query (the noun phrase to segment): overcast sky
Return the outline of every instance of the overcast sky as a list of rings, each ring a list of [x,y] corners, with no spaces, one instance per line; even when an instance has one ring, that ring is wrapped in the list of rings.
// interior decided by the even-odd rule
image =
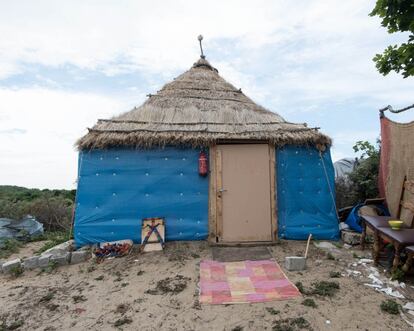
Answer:
[[[374,141],[379,135],[378,109],[389,104],[397,108],[414,103],[414,79],[404,79],[394,73],[384,78],[376,70],[371,58],[390,44],[404,40],[405,36],[389,35],[377,19],[368,16],[376,1],[349,0],[243,1],[157,1],[16,1],[0,0],[0,184],[45,188],[74,188],[77,174],[77,153],[73,145],[99,118],[106,118],[128,110],[144,101],[147,93],[155,93],[161,86],[189,68],[199,58],[198,34],[204,34],[204,47],[207,58],[219,71],[222,76],[263,106],[280,114],[290,121],[303,122],[319,127],[334,139],[332,154],[334,160],[353,155],[352,145],[358,140]]]

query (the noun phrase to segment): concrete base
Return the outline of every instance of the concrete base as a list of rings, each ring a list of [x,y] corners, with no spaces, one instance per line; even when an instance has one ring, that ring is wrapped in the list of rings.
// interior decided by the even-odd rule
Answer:
[[[306,259],[303,257],[292,256],[290,257],[286,257],[285,260],[285,266],[287,270],[292,271],[300,271],[306,269]]]
[[[86,250],[78,250],[80,251],[76,251],[72,252],[70,263],[73,264],[75,264],[83,262],[87,260],[91,255],[90,251]]]
[[[20,259],[17,259],[9,261],[3,263],[2,267],[2,271],[5,273],[6,273],[10,272],[13,268],[22,266],[21,265],[21,261]]]
[[[59,266],[70,264],[69,263],[71,255],[71,253],[67,252],[63,254],[55,255],[51,256],[50,261],[50,262],[54,263]]]
[[[49,262],[51,258],[52,255],[48,254],[43,255],[43,254],[39,257],[38,264],[39,268],[45,268],[49,266]]]
[[[31,257],[25,258],[23,261],[23,265],[25,270],[29,270],[34,269],[39,267],[39,256],[33,256]]]

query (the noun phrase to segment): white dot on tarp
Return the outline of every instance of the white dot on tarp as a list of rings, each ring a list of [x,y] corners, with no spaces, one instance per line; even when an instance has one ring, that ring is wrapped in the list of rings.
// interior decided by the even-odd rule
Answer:
[[[165,156],[164,160],[168,160],[167,156],[166,158]]]
[[[116,193],[111,194],[114,196],[116,196]]]
[[[100,157],[100,160],[103,160],[103,157]]]
[[[183,176],[183,173],[180,173],[180,176]]]
[[[180,196],[183,196],[183,193],[180,193]]]
[[[112,219],[112,222],[115,222],[115,219]]]
[[[187,158],[182,158],[183,161],[187,160],[185,159]]]
[[[180,232],[179,234],[181,237],[182,233],[182,232]]]
[[[147,193],[144,195],[147,197],[150,195]]]
[[[99,173],[96,173],[96,176],[99,176]]]
[[[145,173],[145,176],[149,176],[149,173]]]
[[[119,160],[119,157],[114,158],[117,160]]]

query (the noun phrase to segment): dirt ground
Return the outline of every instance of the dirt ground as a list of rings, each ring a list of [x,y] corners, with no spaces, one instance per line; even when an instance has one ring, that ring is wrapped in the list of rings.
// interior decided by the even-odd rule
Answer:
[[[369,282],[364,269],[349,276],[349,267],[357,270],[363,266],[358,263],[357,255],[369,258],[369,251],[340,248],[336,259],[317,247],[311,245],[306,272],[284,272],[293,283],[301,281],[305,289],[310,288],[315,281],[338,281],[340,289],[332,298],[312,294],[291,300],[252,304],[216,305],[199,305],[198,300],[198,290],[199,264],[202,259],[211,259],[211,249],[206,242],[179,242],[168,244],[165,251],[141,254],[134,250],[128,257],[110,259],[98,264],[92,260],[81,264],[61,267],[54,270],[24,272],[20,277],[16,278],[0,274],[0,323],[23,330],[112,330],[116,329],[131,330],[277,330],[412,330],[399,315],[391,315],[380,310],[380,303],[389,297],[363,284]],[[281,241],[279,245],[269,246],[270,252],[284,270],[284,256],[302,255],[305,247],[305,242]],[[302,317],[309,323],[293,324],[289,327],[281,328],[282,319]],[[312,298],[318,307],[310,307],[302,304],[305,298]],[[329,278],[332,270],[343,274],[338,278]],[[409,300],[396,299],[401,305]]]

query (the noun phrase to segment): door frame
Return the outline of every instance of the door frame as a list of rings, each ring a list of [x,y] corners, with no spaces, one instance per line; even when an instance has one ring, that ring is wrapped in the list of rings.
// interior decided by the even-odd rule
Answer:
[[[217,148],[217,144],[209,147],[209,175],[209,226],[209,231],[208,240],[210,244],[225,244],[227,243],[220,240],[223,232],[223,214],[222,216],[223,207],[222,198],[219,189],[222,188],[222,159],[220,150]],[[276,242],[278,238],[277,201],[276,178],[276,160],[275,145],[264,142],[253,142],[256,144],[267,144],[269,153],[269,174],[270,180],[269,187],[270,191],[271,221],[271,242]],[[231,242],[227,244],[235,245],[242,244],[250,244],[253,242]],[[247,143],[227,142],[227,144],[245,144]],[[257,242],[262,244],[267,242]]]

